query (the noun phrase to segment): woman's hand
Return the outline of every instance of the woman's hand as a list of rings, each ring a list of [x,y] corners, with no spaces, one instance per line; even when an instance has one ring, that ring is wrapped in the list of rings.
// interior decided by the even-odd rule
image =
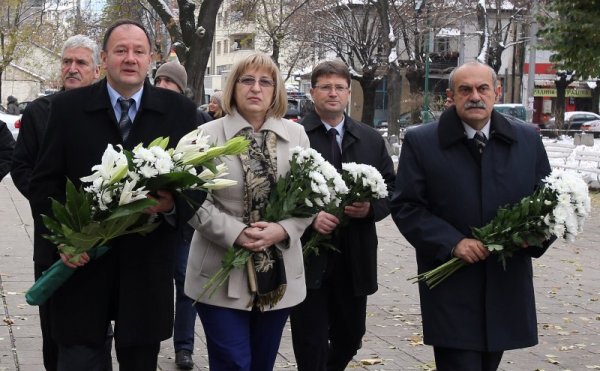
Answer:
[[[254,252],[264,251],[269,247],[286,239],[288,236],[286,232],[280,224],[262,221],[250,224],[250,227],[245,229],[242,233],[251,240],[240,245],[245,248]]]

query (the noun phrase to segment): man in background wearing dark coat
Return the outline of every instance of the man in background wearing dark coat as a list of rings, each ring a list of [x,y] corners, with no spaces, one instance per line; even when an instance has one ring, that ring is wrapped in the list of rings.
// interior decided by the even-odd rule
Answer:
[[[45,132],[50,109],[50,103],[58,93],[35,99],[26,106],[21,119],[21,126],[14,152],[11,170],[11,176],[16,187],[26,198],[30,200],[29,184]],[[61,71],[62,90],[68,90],[91,85],[99,76],[99,52],[97,44],[87,36],[81,35],[74,35],[65,41],[62,48]],[[39,279],[44,271],[48,269],[59,257],[54,246],[47,240],[42,237],[43,223],[39,214],[32,213],[34,224],[34,252],[33,256],[34,264],[34,276],[35,280]],[[58,352],[56,343],[52,339],[50,324],[50,306],[42,303],[39,307],[41,329],[42,333],[44,366],[47,371],[56,370]],[[107,341],[107,346],[111,346],[110,337]]]
[[[11,164],[11,160],[15,143],[14,139],[10,130],[7,126],[5,122],[0,121],[0,181],[8,174]]]
[[[337,227],[340,221],[334,215],[324,212],[319,213],[303,237],[304,244],[313,233],[330,234],[338,227],[332,242],[339,251],[321,249],[319,256],[311,255],[305,258],[307,296],[303,303],[292,309],[291,320],[293,347],[299,371],[343,371],[359,348],[365,331],[367,295],[373,294],[377,289],[377,235],[375,223],[389,215],[388,199],[358,202],[346,207],[344,211],[349,220],[349,224]],[[394,181],[393,164],[381,135],[374,129],[353,120],[344,113],[350,93],[351,77],[347,66],[340,61],[325,61],[314,67],[311,79],[311,93],[315,106],[315,111],[308,114],[302,121],[313,148],[341,171],[341,162],[353,162],[371,165],[381,173],[391,194]],[[337,155],[341,151],[341,159],[336,159]]]
[[[180,225],[177,238],[175,274],[174,276],[176,293],[175,302],[175,312],[173,342],[175,353],[175,364],[179,369],[190,370],[194,367],[192,356],[194,350],[196,310],[194,306],[194,300],[185,295],[184,290],[185,277],[191,240],[195,229],[188,224]],[[156,71],[154,82],[155,86],[185,94],[187,87],[187,74],[184,67],[177,61],[163,63]],[[202,125],[213,118],[204,112],[197,110],[197,124]]]
[[[65,265],[76,268],[75,273],[50,298],[52,333],[59,346],[58,370],[101,370],[107,351],[104,347],[106,330],[111,320],[115,321],[115,347],[120,369],[135,371],[155,370],[161,341],[171,337],[173,322],[173,274],[177,224],[186,222],[194,211],[169,192],[159,190],[153,198],[159,203],[145,211],[156,215],[162,223],[152,232],[146,235],[127,235],[110,242],[111,249],[100,258],[89,261],[86,255],[76,264],[68,262],[69,257],[61,254],[61,258]],[[99,163],[108,144],[119,145],[129,150],[140,143],[147,145],[157,137],[170,137],[170,147],[175,145],[181,137],[195,128],[195,104],[180,94],[153,86],[146,80],[152,56],[150,37],[142,25],[134,21],[121,20],[110,26],[105,33],[101,55],[102,63],[106,70],[106,78],[90,86],[63,92],[52,100],[47,130],[30,185],[30,196],[34,213],[50,214],[49,196],[64,201],[65,183],[67,178],[79,186],[81,177],[90,174],[92,166]]]
[[[401,150],[395,189],[391,205],[393,219],[401,232],[415,249],[419,274],[432,269],[457,256],[469,264],[430,290],[423,282],[419,284],[424,340],[425,344],[433,345],[437,371],[492,371],[497,369],[505,350],[527,347],[537,344],[537,327],[531,257],[540,257],[547,247],[528,246],[507,261],[506,270],[472,234],[471,228],[484,226],[495,216],[499,208],[520,201],[523,197],[531,195],[551,169],[540,137],[531,127],[512,123],[492,109],[499,93],[496,73],[489,66],[473,61],[456,68],[450,75],[450,95],[455,104],[441,115],[439,121],[407,131]]]

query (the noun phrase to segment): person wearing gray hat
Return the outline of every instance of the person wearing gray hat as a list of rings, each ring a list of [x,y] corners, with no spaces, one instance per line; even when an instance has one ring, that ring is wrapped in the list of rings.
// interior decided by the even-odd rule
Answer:
[[[175,61],[171,61],[161,65],[156,72],[154,82],[155,86],[172,90],[176,91],[177,90],[182,94],[186,91],[187,85],[187,74],[184,67],[179,63]]]

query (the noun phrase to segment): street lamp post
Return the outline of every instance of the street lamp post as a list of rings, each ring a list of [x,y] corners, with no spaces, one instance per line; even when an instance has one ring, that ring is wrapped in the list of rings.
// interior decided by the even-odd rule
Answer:
[[[415,9],[418,15],[424,6],[426,6],[426,16],[427,38],[425,45],[425,72],[424,93],[422,111],[422,122],[424,123],[429,121],[429,80],[430,58],[431,31],[429,14],[430,10],[430,4],[426,4],[426,0],[417,1],[415,5]]]

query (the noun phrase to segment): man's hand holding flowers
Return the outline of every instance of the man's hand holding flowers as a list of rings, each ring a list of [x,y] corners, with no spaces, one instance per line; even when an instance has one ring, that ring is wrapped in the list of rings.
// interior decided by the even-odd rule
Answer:
[[[478,240],[470,238],[464,238],[457,244],[453,251],[453,255],[458,258],[463,260],[468,263],[472,264],[486,259],[490,255],[490,251],[486,248],[482,242]]]
[[[344,214],[352,218],[364,218],[368,216],[370,211],[370,207],[371,203],[368,201],[364,201],[362,202],[354,202],[349,205],[345,206],[344,210]]]

